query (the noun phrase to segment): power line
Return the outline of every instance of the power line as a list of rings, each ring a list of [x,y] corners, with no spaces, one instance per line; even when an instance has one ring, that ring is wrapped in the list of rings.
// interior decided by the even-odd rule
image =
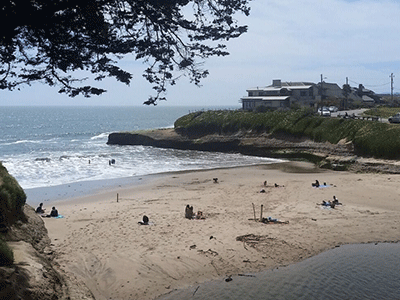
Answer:
[[[391,83],[384,83],[386,84],[378,85],[367,85],[367,87],[377,87],[386,86],[390,84]]]
[[[389,85],[390,84],[389,82],[384,84],[378,85],[363,85],[366,87],[380,87]],[[350,80],[349,81],[355,84],[359,85],[360,83]]]

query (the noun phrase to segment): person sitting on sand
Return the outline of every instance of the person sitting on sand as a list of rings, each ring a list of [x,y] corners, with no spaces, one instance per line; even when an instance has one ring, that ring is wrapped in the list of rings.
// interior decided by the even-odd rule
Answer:
[[[43,203],[40,203],[38,207],[36,209],[36,213],[41,213],[41,214],[45,213],[45,209],[43,207]]]
[[[189,206],[189,204],[188,204],[185,209],[185,218],[192,219],[194,214],[193,211],[193,206]]]
[[[342,205],[342,203],[340,203],[338,199],[337,200],[336,196],[333,196],[333,200],[332,203],[334,203],[336,205]]]
[[[149,218],[145,215],[144,214],[142,221],[139,221],[138,224],[143,225],[149,225]]]
[[[59,217],[58,210],[54,207],[52,207],[52,209],[50,213],[51,214],[43,214],[40,216],[48,218],[53,217]],[[62,217],[61,215],[60,217]]]
[[[205,218],[202,211],[198,211],[195,217],[197,219],[205,219]]]
[[[333,201],[332,202],[337,205],[338,203],[339,205],[339,202],[335,195],[333,197]]]
[[[313,182],[312,185],[313,187],[317,187],[317,189],[320,185],[318,180],[316,180],[314,184]]]
[[[58,212],[56,208],[54,207],[52,207],[52,209],[50,213],[50,217],[58,217]]]

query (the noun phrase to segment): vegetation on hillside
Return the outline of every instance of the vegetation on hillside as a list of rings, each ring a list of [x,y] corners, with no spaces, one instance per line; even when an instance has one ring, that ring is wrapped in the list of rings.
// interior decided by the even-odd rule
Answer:
[[[22,209],[25,204],[26,200],[26,194],[15,179],[9,174],[4,166],[0,162],[0,231],[1,229],[0,238],[0,266],[8,265],[12,264],[13,260],[13,254],[11,250],[7,245],[4,238],[4,234],[9,226],[13,225],[16,221],[24,218],[24,213],[23,215]]]
[[[267,133],[273,136],[288,135],[298,137],[306,137],[317,142],[329,142],[335,144],[343,139],[353,142],[356,153],[365,156],[372,156],[378,158],[387,158],[391,159],[400,158],[400,126],[369,121],[338,118],[328,118],[315,115],[311,109],[300,109],[300,110],[284,111],[273,111],[261,113],[242,111],[202,111],[189,114],[178,119],[175,123],[175,129],[181,133],[193,137],[198,137],[210,134],[232,134],[240,132],[259,134],[263,133]]]
[[[378,108],[373,108],[365,111],[364,114],[365,115],[377,116],[383,118],[388,118],[400,112],[400,108],[398,107],[376,107]]]

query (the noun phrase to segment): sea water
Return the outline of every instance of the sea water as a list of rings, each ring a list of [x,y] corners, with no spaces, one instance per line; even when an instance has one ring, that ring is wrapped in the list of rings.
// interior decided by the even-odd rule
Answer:
[[[33,200],[32,189],[68,185],[85,186],[85,192],[90,192],[90,187],[99,185],[86,183],[89,182],[102,181],[106,184],[114,184],[116,179],[128,178],[165,172],[250,165],[275,162],[279,160],[234,154],[156,148],[145,146],[129,146],[107,145],[108,134],[114,132],[173,127],[175,120],[191,111],[214,109],[235,109],[228,107],[164,107],[160,104],[159,106],[127,107],[0,107],[0,161],[28,193],[28,203]],[[58,198],[77,195],[69,193],[61,193],[53,196]],[[109,160],[115,160],[115,164],[110,165]]]
[[[159,298],[159,300],[206,299],[231,300],[235,299],[246,300],[308,300],[312,299],[321,300],[355,299],[363,300],[370,299],[391,300],[400,299],[400,243],[383,243],[379,244],[345,245],[325,252],[296,264],[288,266],[253,274],[242,274],[243,276],[232,276],[232,281],[225,281],[226,277],[218,280],[196,285],[184,290],[176,290]]]

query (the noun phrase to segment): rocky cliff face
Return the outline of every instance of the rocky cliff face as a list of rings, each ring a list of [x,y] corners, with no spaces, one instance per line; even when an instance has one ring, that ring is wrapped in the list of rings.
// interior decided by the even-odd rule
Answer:
[[[124,145],[139,145],[190,150],[229,152],[233,152],[251,155],[270,157],[302,157],[303,153],[314,154],[320,153],[340,155],[344,156],[353,155],[352,150],[348,145],[342,144],[333,145],[328,143],[315,143],[309,140],[303,139],[296,139],[292,137],[273,137],[266,135],[236,134],[234,135],[209,135],[196,138],[187,137],[179,134],[173,129],[162,129],[156,130],[129,133],[125,132],[121,133],[113,133],[109,135],[107,144]]]
[[[354,150],[353,144],[344,140],[337,144],[323,143],[317,143],[305,138],[298,138],[286,135],[278,136],[273,136],[265,134],[237,133],[233,135],[209,135],[192,138],[181,134],[173,129],[159,129],[146,131],[127,133],[129,132],[114,133],[110,134],[108,140],[107,144],[114,145],[139,145],[190,150],[228,152],[241,153],[241,154],[276,158],[299,159],[304,159],[312,162],[321,167],[336,170],[346,170],[366,172],[374,172],[391,173],[396,174],[400,173],[400,166],[397,161],[383,160],[361,157],[357,156]]]
[[[33,208],[25,204],[26,196],[23,190],[16,181],[0,163],[0,261],[0,299],[21,299],[25,300],[36,299],[45,300],[68,299],[94,299],[86,287],[72,278],[64,275],[58,269],[58,265],[54,263],[54,254],[51,248],[51,243],[42,217],[36,213]]]
[[[68,292],[64,280],[52,265],[52,253],[50,249],[50,241],[43,221],[40,216],[36,214],[33,208],[25,205],[23,209],[26,217],[25,221],[18,221],[10,227],[5,237],[14,254],[14,264],[9,267],[0,267],[0,299],[66,299]]]
[[[32,207],[25,205],[23,210],[27,220],[18,222],[10,227],[5,237],[14,254],[14,265],[7,267],[0,267],[0,299],[43,300],[54,300],[58,299],[67,300],[78,300],[82,299],[90,300],[94,299],[93,295],[83,283],[76,280],[71,274],[67,275],[62,272],[54,261],[55,255],[51,247],[51,242],[41,216],[35,213]]]
[[[141,145],[165,148],[169,148],[189,150],[211,151],[228,152],[240,152],[240,140],[232,136],[226,137],[216,136],[208,136],[207,138],[191,139],[180,135],[171,129],[161,129],[159,130],[153,130],[140,133],[113,133],[109,135],[107,144],[122,145]]]

